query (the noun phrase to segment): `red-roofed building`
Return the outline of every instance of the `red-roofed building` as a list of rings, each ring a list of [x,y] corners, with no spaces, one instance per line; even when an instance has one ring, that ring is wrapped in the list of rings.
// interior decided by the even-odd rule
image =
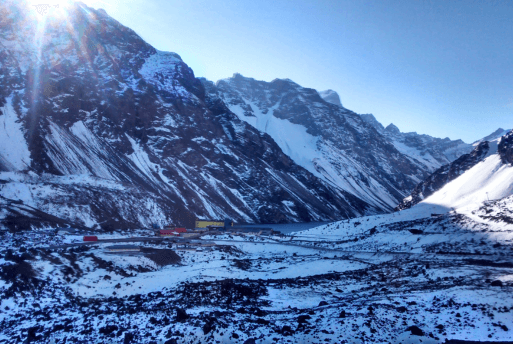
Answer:
[[[161,237],[164,236],[179,236],[179,233],[178,233],[173,230],[161,230],[160,229],[159,234]]]
[[[172,229],[167,229],[161,230],[160,229],[159,234],[161,237],[172,236],[179,236],[181,232],[182,233],[187,233],[186,228],[176,228]]]

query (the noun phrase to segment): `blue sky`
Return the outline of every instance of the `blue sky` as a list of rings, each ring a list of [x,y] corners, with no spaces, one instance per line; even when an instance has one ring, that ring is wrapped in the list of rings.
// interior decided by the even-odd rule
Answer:
[[[390,1],[339,1],[266,0],[252,1],[230,0],[144,0],[125,1],[104,0],[84,0],[86,4],[96,8],[103,8],[118,21],[134,30],[157,49],[177,52],[196,74],[214,81],[231,76],[235,72],[260,80],[270,81],[276,78],[289,78],[301,85],[319,90],[332,89],[338,92],[344,106],[358,113],[372,113],[384,126],[394,122],[402,131],[412,131],[471,142],[487,135],[499,127],[513,129],[513,1],[457,0],[431,1],[402,0]]]

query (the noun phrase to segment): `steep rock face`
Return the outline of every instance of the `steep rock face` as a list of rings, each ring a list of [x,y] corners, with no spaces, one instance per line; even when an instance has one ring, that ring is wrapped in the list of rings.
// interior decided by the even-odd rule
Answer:
[[[348,192],[372,205],[376,212],[389,210],[421,180],[428,175],[427,171],[400,152],[380,133],[360,116],[342,107],[323,100],[317,91],[302,87],[288,79],[284,80],[277,79],[271,82],[258,81],[235,74],[232,78],[221,80],[214,85],[205,81],[207,94],[220,99],[242,120],[264,133],[268,133],[291,159],[318,177],[337,188]]]
[[[329,220],[357,215],[373,210],[369,204],[320,180],[287,157],[270,137],[241,121],[217,100],[205,96],[204,86],[177,54],[157,51],[131,30],[121,25],[101,10],[94,10],[80,3],[57,8],[42,16],[26,2],[7,1],[0,9],[0,108],[0,195],[84,226],[106,228],[141,227],[172,222],[189,226],[195,217],[232,218],[237,221],[260,222]]]
[[[498,152],[500,156],[503,163],[506,163],[513,164],[513,131],[510,131],[510,132],[502,137],[498,145]]]
[[[465,143],[461,140],[451,140],[448,138],[442,139],[423,134],[417,134],[416,132],[404,133],[400,131],[398,127],[393,124],[388,125],[386,128],[371,114],[364,114],[360,117],[370,124],[380,133],[399,151],[409,158],[414,163],[427,172],[432,173],[438,168],[455,160],[462,155],[470,152],[474,146]]]
[[[402,201],[396,208],[396,210],[401,210],[410,208],[435,192],[439,190],[448,183],[456,178],[480,162],[484,160],[484,158],[497,151],[496,145],[491,144],[487,141],[480,142],[471,153],[463,155],[451,163],[443,166],[438,169],[425,180],[417,185],[411,194]]]

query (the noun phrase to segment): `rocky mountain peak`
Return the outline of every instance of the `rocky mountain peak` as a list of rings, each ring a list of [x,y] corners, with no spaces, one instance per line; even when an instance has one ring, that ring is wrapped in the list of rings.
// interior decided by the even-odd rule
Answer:
[[[500,138],[507,134],[511,131],[511,129],[505,130],[507,129],[498,128],[497,130],[481,139],[474,142],[473,145],[477,145],[479,143],[483,141],[492,141]]]
[[[384,129],[388,132],[392,134],[400,134],[400,131],[398,127],[392,123],[391,123]]]
[[[342,107],[342,102],[341,104],[340,98],[337,92],[330,89],[327,90],[318,92],[320,93],[319,94],[325,101],[338,106]]]

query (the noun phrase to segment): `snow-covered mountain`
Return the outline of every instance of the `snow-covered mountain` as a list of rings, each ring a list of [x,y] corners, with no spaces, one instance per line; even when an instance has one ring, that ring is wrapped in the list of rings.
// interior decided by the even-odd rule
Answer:
[[[427,178],[416,186],[412,193],[399,204],[396,209],[400,210],[409,208],[413,206],[440,189],[488,157],[495,154],[506,164],[509,158],[507,152],[511,150],[513,146],[511,142],[513,135],[511,131],[502,137],[496,138],[492,141],[487,141],[483,140],[479,142],[471,153],[463,155],[451,163],[443,166],[437,170]],[[497,135],[493,134],[489,136],[493,138]]]
[[[320,92],[300,86],[292,81],[276,79],[271,82],[258,81],[235,73],[231,78],[220,80],[215,84],[204,80],[207,93],[224,101],[233,113],[262,132],[269,134],[291,159],[318,177],[374,206],[375,211],[386,211],[391,209],[421,181],[436,169],[454,160],[472,149],[472,145],[466,144],[460,140],[440,139],[414,133],[401,133],[393,124],[385,128],[371,115],[359,115],[343,107],[337,93],[331,90]]]
[[[462,140],[451,140],[447,138],[442,139],[423,134],[418,134],[415,132],[402,133],[396,125],[390,123],[386,128],[371,114],[364,114],[360,116],[370,124],[380,133],[399,151],[405,155],[424,170],[430,173],[438,168],[455,160],[462,155],[470,152],[473,148],[471,144],[464,143]]]
[[[105,11],[92,9],[80,3],[50,7],[45,15],[25,1],[7,0],[0,7],[0,194],[10,202],[18,202],[48,214],[83,226],[107,228],[144,227],[156,222],[162,224],[172,222],[190,225],[194,217],[231,218],[237,221],[264,222],[325,220],[349,217],[376,211],[376,207],[323,181],[291,160],[270,137],[237,118],[220,102],[205,96],[204,86],[176,53],[157,51],[131,30],[108,16]]]
[[[437,168],[454,160],[460,156],[467,153],[472,149],[472,145],[464,143],[462,140],[451,140],[448,138],[443,139],[413,132],[404,133],[400,131],[398,127],[392,123],[385,128],[372,114],[361,114],[362,119],[371,125],[391,143],[396,149],[410,158],[415,163],[420,165],[422,169],[432,172]],[[339,95],[333,90],[318,92],[322,98],[328,102],[342,107]],[[481,140],[474,142],[473,146],[482,141],[489,141],[497,138],[507,133],[507,130],[499,129]]]
[[[190,225],[195,217],[229,218],[249,222],[308,221],[331,220],[389,211],[442,162],[455,158],[469,146],[456,141],[433,139],[406,139],[404,134],[381,128],[365,115],[360,116],[342,107],[336,91],[319,92],[299,86],[290,80],[275,80],[268,84],[238,75],[215,84],[195,78],[193,71],[174,53],[157,51],[136,34],[107,15],[105,11],[92,9],[80,3],[50,8],[42,14],[27,2],[7,0],[0,9],[0,194],[8,203],[16,202],[77,226],[109,228],[138,227],[174,222]],[[13,215],[12,211],[3,211],[2,220]],[[37,216],[32,219],[39,225],[46,222]],[[440,157],[433,153],[434,146],[439,147]]]
[[[484,141],[492,141],[496,140],[501,137],[505,135],[511,131],[511,129],[504,129],[500,128],[498,129],[489,135],[481,139],[474,142],[473,145],[476,146],[480,143]]]

